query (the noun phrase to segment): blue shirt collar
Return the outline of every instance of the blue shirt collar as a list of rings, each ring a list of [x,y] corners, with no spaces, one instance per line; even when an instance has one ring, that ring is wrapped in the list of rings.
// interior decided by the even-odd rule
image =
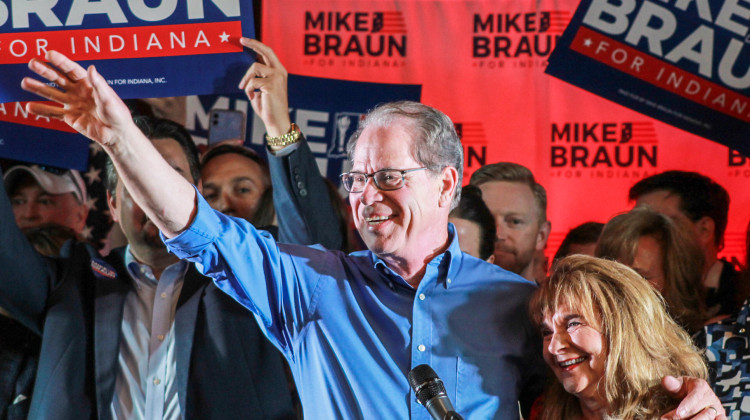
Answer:
[[[459,246],[458,239],[456,233],[455,227],[452,223],[448,223],[449,246],[444,252],[434,257],[428,264],[428,266],[439,266],[444,265],[444,267],[438,267],[438,272],[441,273],[436,280],[437,283],[443,285],[447,289],[455,283],[458,271],[463,259],[463,254]],[[389,278],[392,288],[394,283],[402,287],[405,287],[414,292],[417,291],[390,268],[387,263],[374,253],[370,252],[374,268],[383,275]]]

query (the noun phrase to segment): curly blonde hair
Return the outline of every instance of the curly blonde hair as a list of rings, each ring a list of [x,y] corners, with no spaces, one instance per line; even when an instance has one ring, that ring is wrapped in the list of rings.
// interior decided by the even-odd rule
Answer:
[[[707,378],[707,370],[704,359],[687,334],[666,312],[663,297],[633,269],[614,261],[581,255],[573,255],[560,260],[555,264],[549,281],[540,287],[530,302],[530,315],[537,326],[563,306],[574,310],[592,324],[599,326],[608,350],[604,376],[600,381],[599,386],[609,408],[607,419],[652,419],[675,407],[678,402],[666,394],[660,384],[661,378],[667,375]],[[581,417],[580,401],[575,396],[566,392],[558,380],[546,392],[542,420],[576,419]]]

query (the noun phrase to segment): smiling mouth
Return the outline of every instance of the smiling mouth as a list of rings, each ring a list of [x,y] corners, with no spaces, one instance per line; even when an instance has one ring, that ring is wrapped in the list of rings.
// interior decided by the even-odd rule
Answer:
[[[583,356],[578,358],[566,360],[567,361],[558,362],[558,366],[565,369],[583,362],[589,357],[587,356]]]
[[[390,219],[392,217],[390,216],[377,216],[373,217],[366,217],[364,221],[370,225],[377,225]]]

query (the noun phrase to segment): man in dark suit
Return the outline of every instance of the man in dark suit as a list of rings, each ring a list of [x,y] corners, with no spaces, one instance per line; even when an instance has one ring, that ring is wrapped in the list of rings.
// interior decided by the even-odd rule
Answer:
[[[0,193],[0,264],[4,272],[0,288],[0,303],[28,327],[42,336],[42,348],[29,418],[79,419],[94,418],[232,419],[245,418],[281,419],[295,417],[280,354],[262,335],[252,315],[196,271],[193,264],[181,262],[167,251],[155,227],[132,199],[111,165],[107,175],[108,197],[113,219],[121,225],[129,244],[102,258],[88,243],[72,243],[64,249],[59,259],[44,259],[32,249],[15,224],[4,187]],[[320,175],[303,180],[309,195],[288,188],[292,174],[318,173],[313,159],[303,158],[310,150],[300,142],[291,155],[273,158],[274,197],[286,213],[315,205],[314,218],[335,217]],[[199,177],[197,153],[188,133],[179,125],[166,120],[140,119],[140,127],[170,165],[194,184]],[[284,217],[283,223],[300,223],[281,230],[294,230],[296,237],[290,240],[317,242],[336,248],[340,237],[305,224],[319,224],[307,215],[298,213],[295,217]],[[284,89],[268,99],[287,94]]]

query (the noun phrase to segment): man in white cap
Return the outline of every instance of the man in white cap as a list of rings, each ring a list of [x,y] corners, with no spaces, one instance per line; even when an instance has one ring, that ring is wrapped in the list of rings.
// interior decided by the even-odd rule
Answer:
[[[88,213],[88,209],[86,205],[86,186],[78,171],[34,165],[19,165],[8,170],[4,178],[5,186],[11,199],[14,216],[17,224],[21,229],[39,226],[45,224],[58,224],[69,228],[79,234],[84,230]]]

